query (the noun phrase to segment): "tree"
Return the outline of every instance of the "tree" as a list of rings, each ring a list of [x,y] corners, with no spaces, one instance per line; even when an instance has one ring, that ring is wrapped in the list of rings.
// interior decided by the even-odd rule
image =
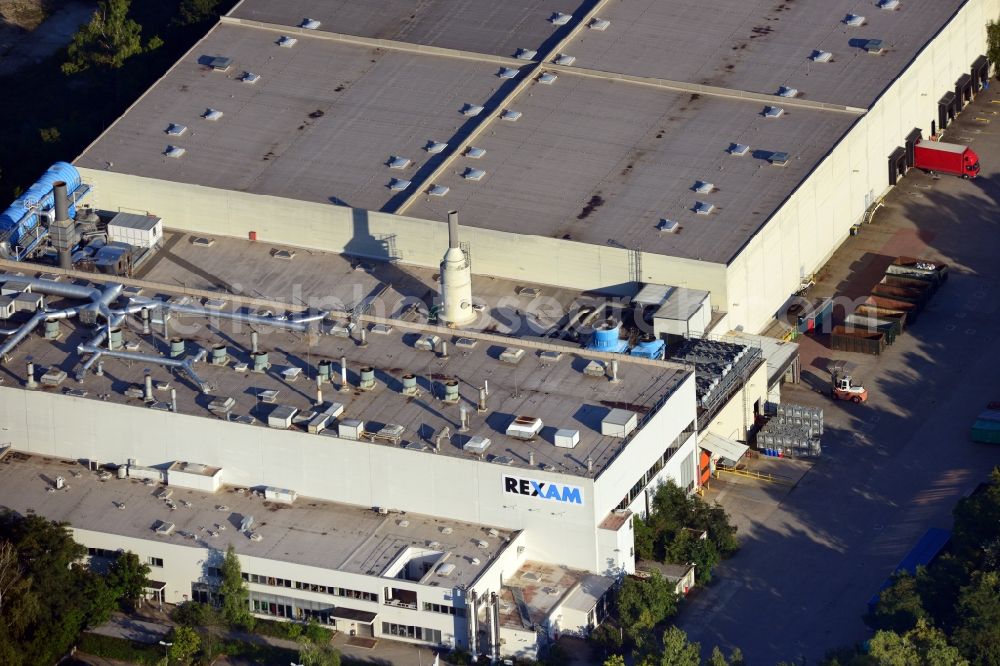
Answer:
[[[714,646],[707,666],[745,666],[745,662],[742,653],[738,648],[734,648],[731,652],[728,660],[718,646]]]
[[[677,598],[672,585],[655,571],[650,578],[643,580],[630,577],[625,579],[618,593],[617,602],[619,620],[626,635],[636,645],[642,645],[649,631],[662,621],[676,613],[677,607]]]
[[[174,21],[179,25],[192,25],[203,22],[216,16],[219,0],[181,0],[178,9],[178,18]]]
[[[878,666],[968,666],[968,662],[962,656],[958,649],[948,644],[946,636],[939,630],[930,625],[926,620],[920,618],[914,628],[902,635],[891,631],[879,630],[869,643],[869,654]]]
[[[995,66],[1000,64],[1000,24],[996,21],[990,20],[987,24],[987,56],[989,60]]]
[[[166,641],[172,643],[168,650],[169,658],[182,664],[189,664],[200,647],[200,638],[193,628],[183,626],[174,627],[170,640]]]
[[[255,620],[249,610],[249,590],[243,578],[240,564],[234,548],[230,543],[227,549],[222,566],[222,579],[219,591],[222,601],[222,614],[224,619],[229,625],[249,629],[253,627]]]
[[[610,656],[603,662],[603,666],[625,666],[625,661],[623,656],[615,654]]]
[[[993,571],[979,573],[972,584],[962,590],[958,605],[958,624],[953,635],[954,642],[964,656],[977,665],[992,666],[1000,666],[1000,573]]]
[[[157,37],[152,38],[144,50],[141,40],[141,26],[128,16],[131,0],[100,0],[90,22],[82,26],[74,36],[67,49],[68,60],[62,65],[62,72],[68,75],[82,72],[94,67],[120,69],[129,58],[146,50],[153,50],[164,43]]]
[[[899,633],[903,633],[915,627],[918,620],[929,618],[923,607],[919,593],[916,579],[904,572],[893,577],[892,584],[887,588],[881,591],[878,602],[872,612],[864,619],[873,629],[893,631]]]
[[[303,666],[340,666],[341,660],[339,652],[328,645],[319,645],[307,640],[299,642],[299,653],[298,662]]]
[[[670,627],[663,634],[663,647],[658,666],[700,666],[700,644],[689,642],[685,633],[676,627]]]
[[[148,584],[149,566],[141,562],[136,554],[131,552],[124,552],[118,556],[108,572],[108,584],[116,593],[121,602],[124,609],[130,611],[134,610],[144,595],[144,590]]]
[[[702,539],[690,530],[682,530],[665,546],[665,556],[668,561],[683,564],[691,563],[695,564],[695,575],[697,584],[704,585],[711,581],[712,572],[715,566],[721,561],[721,557],[714,542],[708,539]]]

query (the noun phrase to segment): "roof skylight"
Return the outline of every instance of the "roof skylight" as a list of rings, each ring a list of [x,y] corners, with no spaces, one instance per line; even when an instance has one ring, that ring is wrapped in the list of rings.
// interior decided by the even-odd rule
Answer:
[[[557,78],[557,75],[551,72],[545,72],[537,78],[539,83],[549,85],[555,82]]]
[[[772,106],[765,106],[764,113],[765,118],[776,118],[780,117],[784,114],[784,110],[782,107]]]
[[[516,121],[522,116],[522,112],[508,109],[503,112],[500,116],[501,120],[510,121]]]
[[[464,155],[473,159],[478,159],[485,155],[486,151],[485,149],[471,146],[470,145]]]
[[[746,155],[749,151],[750,147],[746,144],[734,143],[730,145],[728,151],[731,155],[738,156],[742,156]]]
[[[468,167],[461,176],[466,180],[479,181],[485,176],[486,172],[484,170]]]
[[[180,147],[172,145],[168,145],[165,150],[163,154],[168,157],[175,158],[179,158],[185,154],[186,150],[185,148]]]
[[[424,148],[428,153],[437,154],[443,152],[447,148],[448,144],[443,142],[434,141],[430,139]]]
[[[791,98],[797,97],[799,93],[798,89],[786,86],[780,86],[778,91],[778,95],[782,97]]]
[[[399,156],[391,156],[388,163],[389,168],[396,169],[404,169],[411,164],[411,160],[407,158]]]
[[[576,58],[575,56],[564,54],[559,54],[553,61],[555,64],[567,66],[571,65],[575,62]]]
[[[606,30],[610,25],[610,21],[606,19],[595,17],[590,22],[587,27],[594,30],[602,31]]]
[[[318,29],[321,25],[321,21],[313,19],[304,18],[299,27],[310,30],[314,30]]]
[[[450,188],[446,186],[440,185],[432,185],[427,192],[430,196],[441,197],[445,196],[450,190]]]
[[[394,191],[402,191],[406,189],[411,185],[411,181],[397,178],[392,178],[389,184],[389,188]]]
[[[295,45],[298,41],[296,38],[287,36],[282,36],[277,42],[278,45],[282,47],[289,48]]]
[[[558,26],[566,25],[573,17],[569,14],[559,12],[555,12],[549,19],[550,22],[555,25]]]
[[[224,112],[215,109],[209,108],[202,114],[202,118],[212,121],[216,121],[224,116]]]
[[[187,130],[187,126],[174,123],[172,123],[167,127],[166,132],[167,134],[173,136],[182,136]]]
[[[523,60],[531,60],[536,57],[537,51],[531,49],[519,48],[515,54],[515,58]]]
[[[473,117],[478,115],[484,110],[484,106],[467,103],[461,108],[461,113],[466,116]]]

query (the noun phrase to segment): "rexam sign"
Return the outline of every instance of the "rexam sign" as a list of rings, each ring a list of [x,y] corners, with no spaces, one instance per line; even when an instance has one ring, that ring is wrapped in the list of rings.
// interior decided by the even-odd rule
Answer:
[[[543,500],[569,504],[583,505],[583,495],[580,487],[548,482],[525,478],[503,475],[504,492],[537,498]]]

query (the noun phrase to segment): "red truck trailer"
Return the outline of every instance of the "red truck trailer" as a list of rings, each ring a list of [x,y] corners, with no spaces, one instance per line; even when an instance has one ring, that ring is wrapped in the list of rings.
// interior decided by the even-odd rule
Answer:
[[[914,166],[923,170],[954,175],[969,179],[974,178],[979,174],[980,166],[978,155],[969,147],[956,144],[932,141],[921,141],[914,146]]]

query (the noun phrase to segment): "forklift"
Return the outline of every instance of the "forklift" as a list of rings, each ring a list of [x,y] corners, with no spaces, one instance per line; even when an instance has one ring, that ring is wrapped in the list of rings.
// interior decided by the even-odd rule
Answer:
[[[850,372],[852,368],[848,362],[842,360],[833,362],[831,369],[831,396],[837,400],[849,400],[856,404],[868,401],[868,392],[862,385],[854,384]]]

